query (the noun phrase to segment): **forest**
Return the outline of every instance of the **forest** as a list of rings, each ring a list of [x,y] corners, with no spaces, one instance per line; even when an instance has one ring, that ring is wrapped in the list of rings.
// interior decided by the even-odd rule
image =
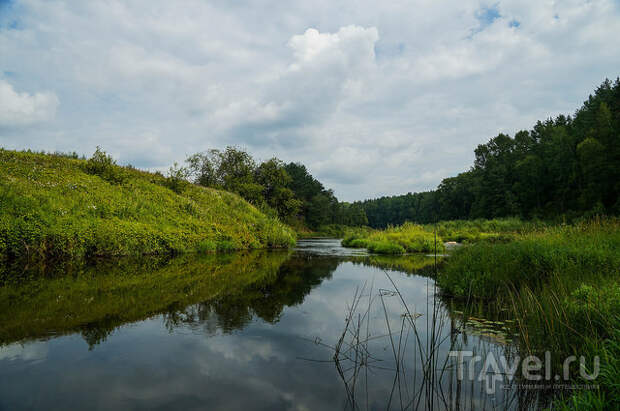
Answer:
[[[491,218],[514,216],[525,219],[568,220],[583,216],[620,214],[620,78],[613,82],[606,79],[572,116],[561,115],[536,123],[532,130],[519,131],[513,137],[501,133],[476,148],[474,164],[469,170],[444,180],[432,191],[384,197],[353,203],[362,206],[371,227],[381,228],[406,222],[427,223],[444,220]]]

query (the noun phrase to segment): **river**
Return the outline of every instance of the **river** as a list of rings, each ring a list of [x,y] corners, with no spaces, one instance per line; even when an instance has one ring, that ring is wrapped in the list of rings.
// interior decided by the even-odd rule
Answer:
[[[344,249],[336,239],[301,240],[293,251],[257,251],[221,255],[109,260],[56,266],[4,267],[0,279],[0,410],[39,409],[262,409],[266,410],[381,409],[515,409],[531,407],[531,399],[523,391],[514,389],[507,379],[478,378],[484,365],[479,362],[466,367],[460,377],[457,350],[508,358],[515,355],[514,331],[509,320],[490,315],[464,316],[458,305],[441,296],[432,279],[436,264],[434,256],[409,256],[394,258],[367,255],[364,251]],[[475,372],[470,381],[469,369]]]

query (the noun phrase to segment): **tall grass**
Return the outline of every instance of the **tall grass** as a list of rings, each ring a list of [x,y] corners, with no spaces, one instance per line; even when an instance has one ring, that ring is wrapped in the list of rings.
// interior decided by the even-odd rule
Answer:
[[[443,240],[434,234],[425,230],[423,226],[407,222],[401,226],[393,227],[380,231],[360,231],[348,234],[342,241],[342,245],[346,247],[359,248],[367,248],[370,252],[380,254],[401,254],[413,252],[431,252],[444,250]]]
[[[518,322],[523,348],[528,352],[551,351],[554,362],[560,363],[570,355],[585,356],[590,365],[595,355],[603,355],[601,379],[595,381],[602,387],[599,393],[583,392],[564,399],[563,406],[577,409],[588,402],[595,408],[607,409],[617,403],[620,377],[618,338],[620,334],[620,233],[620,219],[601,219],[568,226],[545,227],[521,235],[509,243],[491,244],[483,242],[457,250],[438,275],[437,282],[446,294],[465,299],[481,298],[511,310]],[[578,382],[580,377],[574,374],[574,381]]]
[[[238,196],[230,193],[188,184],[181,186],[163,175],[115,165],[113,161],[100,152],[87,161],[64,156],[0,150],[0,257],[20,257],[55,258],[60,257],[158,254],[274,247],[289,247],[295,243],[295,233],[277,219],[265,215]]]
[[[620,271],[620,255],[617,251],[620,244],[620,224],[618,220],[604,220],[570,226],[560,226],[548,227],[522,235],[511,242],[503,244],[492,244],[483,242],[457,250],[440,274],[438,281],[443,290],[457,297],[495,298],[499,295],[506,295],[512,290],[518,290],[525,285],[537,289],[548,282],[554,276],[558,276],[562,285],[575,285],[584,281],[589,282],[597,281],[601,277],[616,277]]]
[[[452,241],[469,243],[483,240],[492,241],[508,241],[514,239],[517,235],[527,233],[545,227],[544,223],[537,221],[524,221],[517,218],[500,218],[498,219],[454,220],[446,221],[441,221],[436,224],[427,224],[423,226],[427,231],[432,232],[437,231],[438,235],[446,241]]]

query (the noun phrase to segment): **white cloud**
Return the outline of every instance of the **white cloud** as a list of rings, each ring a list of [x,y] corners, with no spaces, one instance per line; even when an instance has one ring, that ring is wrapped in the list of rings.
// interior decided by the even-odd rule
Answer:
[[[301,161],[343,200],[431,189],[444,178],[469,168],[474,147],[500,132],[513,133],[549,116],[573,112],[603,79],[619,75],[620,52],[611,39],[620,29],[620,10],[613,0],[527,2],[508,0],[493,3],[468,0],[444,4],[425,0],[417,3],[340,2],[337,6],[331,1],[265,3],[250,0],[241,5],[224,2],[141,0],[129,3],[113,0],[107,3],[24,0],[5,10],[0,17],[0,73],[12,82],[2,84],[3,92],[26,107],[10,114],[2,104],[2,121],[23,125],[54,118],[45,127],[13,128],[0,134],[0,145],[13,148],[54,149],[91,153],[97,144],[135,166],[163,168],[193,152],[234,143],[247,148],[261,159],[277,156],[286,161]]]
[[[22,93],[16,92],[11,84],[0,78],[0,127],[13,127],[26,126],[50,120],[55,116],[59,101],[55,94],[50,92],[38,92],[34,94]]]
[[[376,27],[364,28],[359,26],[351,25],[339,29],[337,33],[321,33],[315,28],[308,28],[303,35],[294,35],[288,43],[297,62],[290,66],[292,70],[297,70],[302,65],[319,61],[322,64],[330,64],[330,61],[338,61],[340,65],[344,66],[354,71],[359,68],[374,63],[374,46],[379,37]]]

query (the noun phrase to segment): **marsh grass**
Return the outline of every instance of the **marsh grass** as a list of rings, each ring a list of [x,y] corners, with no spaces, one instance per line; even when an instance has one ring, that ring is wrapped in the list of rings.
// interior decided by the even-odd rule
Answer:
[[[424,227],[413,223],[407,223],[396,227],[390,227],[385,230],[361,231],[350,233],[342,239],[342,245],[346,247],[359,248],[367,248],[370,252],[380,254],[402,254],[406,253],[444,251],[443,240],[435,234],[424,229]]]
[[[275,218],[267,216],[235,194],[188,184],[181,190],[162,175],[116,165],[105,153],[98,151],[89,161],[66,156],[11,151],[0,149],[0,258],[56,258],[94,256],[110,256],[223,251],[258,248],[285,248],[295,244],[295,233]]]
[[[528,233],[536,230],[545,227],[545,223],[538,221],[526,221],[516,218],[500,218],[494,219],[458,220],[440,221],[436,224],[427,224],[423,226],[427,231],[432,232],[436,231],[439,236],[446,241],[453,241],[461,243],[470,243],[482,241],[495,242],[506,242],[515,239],[518,235]]]
[[[516,404],[520,404],[520,409],[532,409],[538,398],[530,391],[513,390],[506,394],[494,395],[492,399],[482,391],[484,384],[481,380],[465,382],[458,377],[457,362],[446,353],[452,350],[462,350],[467,343],[468,335],[476,335],[480,338],[473,349],[477,356],[487,353],[513,355],[514,347],[498,335],[493,339],[486,337],[488,331],[476,333],[468,327],[462,312],[458,315],[446,305],[434,286],[432,280],[428,280],[425,308],[418,306],[419,312],[406,302],[410,296],[401,292],[389,272],[384,271],[389,286],[382,288],[376,287],[375,278],[356,288],[351,302],[346,306],[345,321],[340,337],[332,345],[318,338],[308,340],[322,347],[331,353],[331,360],[315,358],[301,358],[309,361],[333,363],[345,389],[346,395],[345,409],[399,409],[403,410],[434,409],[514,409]],[[378,389],[376,376],[391,376],[391,383]],[[504,375],[504,384],[509,381]],[[382,397],[376,397],[378,391]]]
[[[620,244],[620,224],[617,219],[601,220],[569,226],[554,226],[534,231],[520,236],[513,241],[503,244],[492,244],[483,242],[457,250],[439,275],[438,282],[445,292],[458,297],[494,298],[500,295],[507,295],[510,290],[518,290],[525,285],[537,289],[546,284],[555,276],[564,288],[583,282],[587,283],[597,281],[601,278],[616,278],[620,271],[620,255],[617,251]]]
[[[563,406],[577,409],[589,401],[594,408],[605,409],[618,405],[618,383],[620,374],[618,364],[618,338],[620,334],[620,225],[619,219],[596,219],[571,225],[545,227],[521,235],[511,242],[495,244],[482,242],[457,250],[438,275],[437,281],[446,295],[462,299],[482,299],[499,307],[509,309],[517,320],[521,343],[525,352],[538,353],[549,349],[553,354],[553,361],[560,364],[569,355],[585,356],[590,365],[595,355],[601,355],[601,378],[596,381],[602,389],[597,392],[582,392],[564,399]],[[579,384],[580,378],[575,371],[573,381]]]

